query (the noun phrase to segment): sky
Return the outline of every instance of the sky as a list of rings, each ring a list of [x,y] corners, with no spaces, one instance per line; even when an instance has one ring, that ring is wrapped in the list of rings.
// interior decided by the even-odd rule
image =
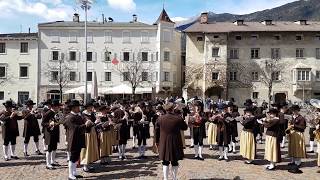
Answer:
[[[296,0],[90,0],[94,1],[88,15],[88,19],[102,21],[102,13],[107,17],[111,17],[116,21],[126,22],[132,20],[132,14],[137,14],[139,21],[151,24],[155,22],[164,6],[173,21],[180,21],[198,15],[202,12],[207,11],[211,11],[217,13],[227,13],[246,14],[261,10],[273,8]],[[36,32],[38,23],[64,20],[67,21],[71,21],[74,13],[76,12],[80,14],[80,20],[84,19],[83,11],[77,1],[78,0],[0,0],[0,33],[7,33],[28,32],[28,28],[30,27],[32,32]]]

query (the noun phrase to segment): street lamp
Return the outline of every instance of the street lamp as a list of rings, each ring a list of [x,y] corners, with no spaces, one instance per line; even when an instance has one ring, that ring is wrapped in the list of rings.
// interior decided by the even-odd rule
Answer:
[[[87,12],[91,7],[91,6],[94,2],[94,0],[76,0],[78,4],[80,4],[82,9],[85,11],[85,59],[86,57],[85,62],[85,88],[84,103],[87,103],[88,101],[88,95],[87,91],[88,89],[87,72],[87,48],[88,50],[87,43]]]

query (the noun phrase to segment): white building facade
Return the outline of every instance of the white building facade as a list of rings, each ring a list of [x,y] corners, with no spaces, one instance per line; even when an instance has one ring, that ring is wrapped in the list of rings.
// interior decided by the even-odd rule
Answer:
[[[320,98],[320,36],[319,32],[320,26],[319,22],[310,22],[303,20],[292,22],[275,22],[268,20],[261,22],[245,22],[241,20],[234,22],[212,22],[208,21],[207,13],[203,13],[199,21],[185,30],[186,36],[186,53],[187,67],[186,72],[190,71],[190,67],[198,66],[203,69],[202,74],[198,79],[195,78],[187,83],[187,88],[190,96],[198,95],[203,96],[227,99],[234,98],[241,106],[246,99],[250,98],[256,100],[259,104],[264,100],[268,101],[269,91],[269,85],[272,84],[271,94],[271,101],[278,102],[288,100],[292,102],[300,102],[308,100],[312,98]]]
[[[85,59],[88,58],[88,82],[90,87],[92,83],[92,76],[96,72],[98,84],[99,95],[109,98],[114,95],[108,94],[108,89],[123,84],[131,86],[124,76],[124,73],[119,71],[119,66],[140,58],[143,62],[142,82],[140,86],[150,91],[144,93],[150,95],[152,90],[159,95],[165,95],[179,93],[181,86],[180,33],[174,30],[174,24],[170,19],[164,9],[159,18],[155,24],[151,25],[138,22],[135,15],[132,22],[88,22],[87,40],[88,42],[88,53],[86,58],[85,49],[84,22],[79,21],[79,16],[75,14],[74,21],[64,21],[39,24],[39,65],[41,70],[40,74],[39,89],[39,100],[41,101],[49,98],[54,99],[60,99],[60,89],[57,80],[58,74],[64,70],[68,71],[68,81],[63,89],[64,92],[80,87],[85,85]],[[76,94],[72,93],[65,95],[64,99],[69,98],[81,98]],[[122,91],[117,94],[122,94]]]
[[[15,34],[0,34],[0,103],[2,103],[6,100],[12,99],[15,103],[24,104],[25,100],[31,99],[35,102],[37,102],[37,95],[38,91],[37,87],[38,75],[38,33],[17,33]]]

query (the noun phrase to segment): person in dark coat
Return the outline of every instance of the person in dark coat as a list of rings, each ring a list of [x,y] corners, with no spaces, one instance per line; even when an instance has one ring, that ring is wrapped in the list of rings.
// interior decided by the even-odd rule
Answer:
[[[187,130],[188,126],[182,118],[174,114],[174,103],[167,103],[164,108],[167,112],[167,114],[160,116],[156,123],[156,131],[160,131],[160,142],[158,146],[159,148],[159,156],[162,161],[163,167],[163,171],[164,179],[167,180],[168,176],[169,165],[171,162],[172,168],[173,179],[176,180],[177,178],[178,165],[178,161],[183,159],[184,156],[181,135],[181,130]]]
[[[46,100],[48,101],[43,102],[44,107],[43,108],[41,114],[42,112],[42,116],[48,111],[51,109],[52,101],[51,99]],[[43,135],[42,143],[43,141],[43,147],[44,151],[47,151],[47,147],[45,141],[45,135],[44,128],[43,126],[41,131]]]
[[[28,100],[25,104],[27,108],[27,109],[23,111],[24,125],[23,137],[25,138],[24,143],[24,156],[26,157],[30,156],[28,154],[28,146],[30,139],[32,136],[35,143],[36,149],[36,154],[38,155],[42,155],[42,154],[39,149],[39,137],[41,134],[39,125],[38,120],[39,119],[42,117],[40,113],[34,110],[33,111],[33,107],[36,103],[35,104],[32,100]]]
[[[19,134],[18,122],[17,121],[22,119],[22,116],[20,116],[15,112],[13,111],[14,105],[13,100],[9,100],[2,104],[5,106],[5,110],[1,112],[0,113],[0,123],[2,127],[2,137],[4,142],[3,145],[4,158],[6,162],[7,161],[11,159],[19,159],[15,154],[16,137],[20,135]],[[9,144],[10,142],[11,150],[11,155],[8,154],[9,148]]]
[[[126,111],[119,109],[114,112],[115,117],[116,127],[118,130],[120,135],[119,140],[118,150],[119,154],[119,159],[123,160],[126,159],[125,152],[126,146],[130,131],[129,132],[128,123],[128,114]]]
[[[90,121],[85,121],[81,115],[80,112],[80,105],[79,101],[75,100],[72,100],[69,104],[68,106],[71,110],[70,114],[66,117],[64,124],[68,131],[68,140],[67,151],[70,152],[70,160],[68,164],[69,172],[69,179],[73,179],[82,178],[82,176],[78,175],[76,171],[77,164],[76,163],[80,158],[81,149],[86,147],[85,146],[85,131],[87,127],[90,127],[94,124]]]
[[[220,115],[216,118],[217,122],[217,142],[219,147],[220,157],[219,155],[219,160],[224,160],[228,161],[227,152],[228,154],[228,145],[229,145],[231,140],[230,131],[230,123],[232,119],[231,115],[228,111],[228,105],[225,104],[222,106],[223,110]]]
[[[229,109],[229,113],[230,113],[232,118],[230,124],[229,122],[230,128],[231,144],[229,144],[229,153],[233,152],[235,155],[236,151],[236,145],[237,141],[236,139],[238,136],[238,126],[237,128],[238,123],[236,119],[237,118],[241,115],[240,114],[238,111],[238,107],[236,105],[232,104],[230,104]]]
[[[46,158],[46,168],[51,170],[54,169],[53,166],[59,166],[59,164],[55,161],[55,157],[58,143],[59,143],[60,134],[59,125],[60,121],[59,117],[60,118],[58,114],[60,109],[61,104],[60,104],[59,100],[53,100],[51,105],[51,109],[46,112],[43,116],[41,125],[43,126],[45,138],[45,143],[47,147]]]

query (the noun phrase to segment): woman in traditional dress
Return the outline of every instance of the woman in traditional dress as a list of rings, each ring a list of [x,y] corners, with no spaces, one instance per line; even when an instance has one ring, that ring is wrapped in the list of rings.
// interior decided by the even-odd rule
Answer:
[[[211,112],[209,113],[209,117],[208,121],[209,121],[208,129],[207,133],[208,131],[208,144],[210,145],[209,150],[212,150],[214,145],[217,145],[216,137],[217,135],[217,125],[215,121],[216,118],[218,114],[216,108],[217,108],[216,104],[215,104],[211,106]]]

